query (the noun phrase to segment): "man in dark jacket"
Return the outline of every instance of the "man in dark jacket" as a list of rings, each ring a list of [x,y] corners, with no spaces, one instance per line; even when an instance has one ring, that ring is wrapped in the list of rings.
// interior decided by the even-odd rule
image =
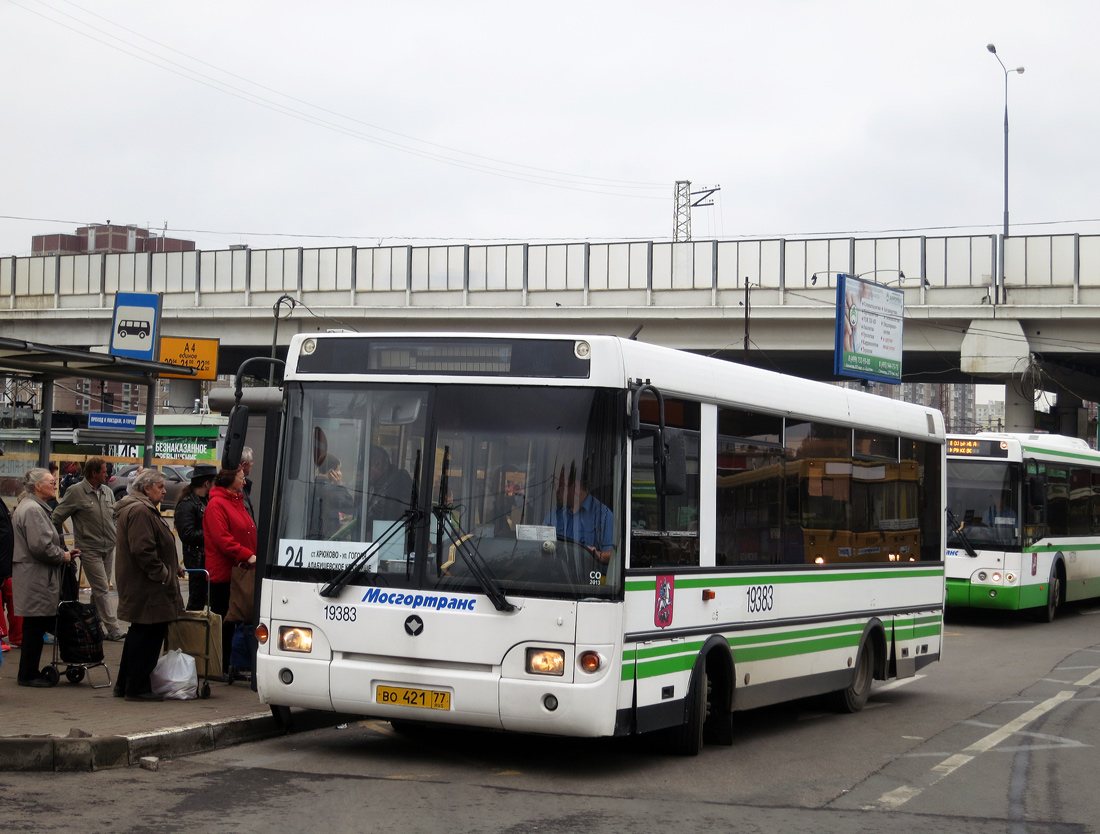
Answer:
[[[74,529],[74,544],[82,553],[82,566],[91,588],[92,599],[107,639],[120,642],[125,636],[121,628],[109,594],[111,577],[114,571],[115,527],[114,495],[106,485],[108,474],[104,458],[93,456],[86,460],[83,479],[68,489],[64,498],[52,511],[53,522],[59,525],[71,518]]]

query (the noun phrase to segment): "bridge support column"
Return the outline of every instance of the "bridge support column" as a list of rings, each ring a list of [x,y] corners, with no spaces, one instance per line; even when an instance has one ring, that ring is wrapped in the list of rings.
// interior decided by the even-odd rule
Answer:
[[[1022,432],[1029,433],[1035,431],[1035,412],[1033,399],[1022,397],[1010,380],[1004,385],[1005,399],[1005,422],[1004,431],[1009,432]]]
[[[1058,433],[1067,436],[1088,439],[1088,426],[1087,413],[1083,405],[1082,398],[1059,390],[1053,411]]]
[[[197,400],[201,407],[202,388],[201,381],[189,379],[171,379],[169,383],[169,403],[172,408],[191,413]]]
[[[977,376],[990,377],[989,383],[1004,383],[1005,401],[1005,430],[1012,432],[1030,432],[1034,430],[1034,401],[1019,394],[1012,378],[1018,378],[1031,362],[1030,344],[1018,320],[980,319],[972,321],[963,339],[960,354],[960,366],[964,372]]]

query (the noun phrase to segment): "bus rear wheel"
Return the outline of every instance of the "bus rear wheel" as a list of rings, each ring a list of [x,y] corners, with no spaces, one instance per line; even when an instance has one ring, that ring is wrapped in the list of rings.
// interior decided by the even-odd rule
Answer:
[[[869,696],[874,677],[876,654],[874,641],[869,636],[860,648],[855,663],[855,673],[852,683],[843,689],[833,693],[834,706],[838,711],[848,713],[855,713],[860,711],[864,708]]]

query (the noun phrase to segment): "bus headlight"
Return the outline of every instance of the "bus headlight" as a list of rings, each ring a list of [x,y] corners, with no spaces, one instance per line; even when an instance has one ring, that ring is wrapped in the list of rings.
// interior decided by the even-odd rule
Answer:
[[[279,648],[284,651],[307,653],[311,652],[312,646],[312,629],[299,627],[281,626],[279,630]]]
[[[526,651],[526,670],[529,674],[563,676],[565,667],[564,652],[560,650],[529,648]]]
[[[995,583],[1001,583],[1001,574],[998,572],[994,572],[992,575],[992,581]]]

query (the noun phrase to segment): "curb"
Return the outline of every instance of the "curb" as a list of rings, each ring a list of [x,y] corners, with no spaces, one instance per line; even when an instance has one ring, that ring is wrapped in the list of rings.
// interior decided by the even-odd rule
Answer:
[[[87,772],[134,765],[149,757],[166,758],[214,750],[287,734],[270,713],[266,712],[214,722],[196,723],[173,728],[129,735],[62,737],[29,735],[0,738],[0,772]],[[319,711],[294,712],[292,732],[308,731],[358,719],[360,717]]]

